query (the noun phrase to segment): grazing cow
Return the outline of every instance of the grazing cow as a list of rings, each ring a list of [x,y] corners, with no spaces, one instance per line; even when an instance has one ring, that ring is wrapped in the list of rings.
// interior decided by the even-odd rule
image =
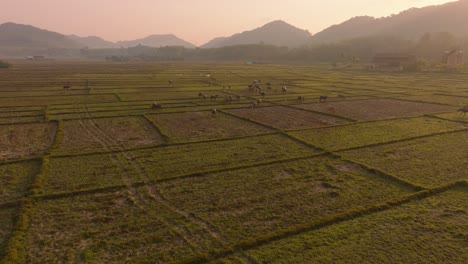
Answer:
[[[345,100],[346,98],[344,94],[338,94],[337,97],[342,100]]]
[[[218,95],[211,95],[210,98],[210,100],[216,100],[218,97]]]
[[[259,94],[263,97],[265,97],[266,93],[264,91],[260,91]]]
[[[259,99],[256,101],[258,105],[262,104],[263,102],[263,100],[261,99]]]
[[[459,112],[459,116],[460,115],[466,116],[465,115],[468,111],[468,106],[465,106],[457,110]]]
[[[212,109],[211,111],[212,117],[216,117],[217,111],[217,109]]]
[[[287,92],[287,87],[285,86],[282,87],[282,92],[285,93]]]
[[[167,81],[170,82],[168,83],[172,85],[173,83],[173,81],[172,80]]]
[[[151,108],[154,109],[161,109],[162,107],[162,105],[155,102],[153,102]]]
[[[204,95],[204,93],[200,92],[198,93],[198,97],[203,97]]]
[[[236,95],[236,99],[239,100],[241,99],[241,96],[240,95]]]
[[[258,104],[257,102],[251,102],[251,108],[255,108],[259,105]]]
[[[231,85],[228,85],[228,90],[232,89],[231,88]]]
[[[322,96],[322,94],[319,98],[319,102],[326,102],[328,98],[328,96]]]
[[[70,85],[66,85],[64,86],[63,87],[64,90],[68,90],[72,87]]]
[[[227,96],[226,101],[228,102],[232,102],[233,100],[233,99],[232,95],[228,95],[230,96]]]
[[[297,99],[298,101],[302,102],[304,100],[304,96],[298,96]]]

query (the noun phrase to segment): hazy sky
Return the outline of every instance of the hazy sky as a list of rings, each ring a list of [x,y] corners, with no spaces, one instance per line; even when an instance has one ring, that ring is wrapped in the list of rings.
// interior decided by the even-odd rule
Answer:
[[[200,46],[214,37],[225,36],[255,28],[274,20],[280,19],[300,28],[309,30],[311,33],[315,33],[331,25],[340,23],[354,16],[368,15],[376,17],[387,16],[409,8],[452,2],[454,0],[0,0],[0,23],[11,22],[28,24],[65,34],[76,34],[82,36],[96,35],[112,41],[134,39],[144,37],[151,34],[160,34],[173,33],[179,37]]]

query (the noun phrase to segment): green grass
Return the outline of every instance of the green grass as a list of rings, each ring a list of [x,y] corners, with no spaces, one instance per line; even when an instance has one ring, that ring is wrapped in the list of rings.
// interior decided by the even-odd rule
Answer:
[[[31,220],[27,235],[28,239],[25,245],[27,258],[33,263],[72,261],[78,261],[88,263],[144,262],[160,263],[175,262],[190,256],[208,251],[220,245],[216,237],[212,236],[204,227],[188,219],[155,200],[150,194],[151,190],[140,188],[129,192],[125,191],[113,193],[108,193],[40,201],[36,203],[32,212]]]
[[[334,114],[345,117],[357,120],[376,120],[406,117],[431,113],[446,112],[453,111],[455,107],[436,104],[406,101],[390,99],[372,99],[368,100],[345,101],[337,102],[332,102],[316,104],[307,104],[296,106],[300,108],[322,112],[330,114]]]
[[[468,257],[466,239],[468,227],[466,220],[468,199],[466,188],[452,190],[423,200],[414,201],[385,211],[367,215],[316,230],[310,231],[266,244],[245,252],[249,256],[258,263],[420,263],[464,263]],[[235,259],[230,258],[217,261],[215,263],[235,263]]]
[[[5,248],[9,238],[10,238],[14,225],[15,214],[17,213],[17,209],[15,208],[2,208],[0,211],[0,258],[3,258],[5,254]]]
[[[348,151],[340,152],[344,157],[364,163],[372,167],[392,174],[400,178],[424,187],[432,188],[465,179],[467,179],[467,168],[468,149],[465,147],[468,142],[468,135],[467,131],[458,132],[390,144]]]
[[[333,151],[337,150],[364,146],[392,141],[401,140],[407,138],[429,135],[436,133],[466,129],[468,126],[461,124],[428,117],[416,117],[418,118],[401,119],[385,121],[371,122],[353,124],[341,126],[289,132],[290,134],[315,146]]]
[[[126,117],[104,118],[76,120],[63,121],[63,139],[55,154],[61,154],[82,153],[115,150],[132,147],[138,147],[152,145],[157,145],[163,143],[163,139],[156,129],[148,122],[144,118],[135,116],[136,117]]]
[[[324,156],[314,158],[212,174],[199,178],[182,179],[161,184],[161,193],[177,207],[189,211],[213,224],[233,245],[266,237],[294,227],[306,224],[316,224],[336,214],[365,207],[370,204],[382,202],[415,191],[411,187],[400,184],[375,174],[362,167],[339,159]]]
[[[18,200],[24,196],[28,194],[29,187],[33,182],[35,176],[39,169],[40,163],[39,161],[34,160],[32,161],[24,162],[20,162],[0,165],[0,203]]]
[[[456,263],[466,258],[466,224],[459,225],[466,217],[466,185],[461,184],[439,187],[466,179],[466,130],[466,118],[455,112],[466,101],[468,76],[464,74],[434,73],[398,73],[345,69],[331,69],[326,65],[306,65],[178,63],[73,61],[56,61],[32,62],[18,59],[10,70],[0,71],[0,263],[116,263],[204,263],[208,261],[234,263],[425,263]],[[273,86],[258,109],[249,108],[261,95],[246,89],[255,80],[261,80],[262,90],[269,81]],[[198,98],[198,92],[220,96],[216,100]],[[150,107],[153,101],[163,104],[163,109],[154,110]],[[328,103],[317,103],[319,95],[329,96]],[[216,119],[209,116],[212,108],[219,109]],[[62,85],[72,84],[71,91],[64,91]],[[282,94],[281,85],[287,85],[289,92]],[[90,90],[83,89],[86,80],[90,81]],[[297,96],[305,96],[305,102],[298,102]],[[228,95],[235,97],[231,103],[226,100]]]
[[[313,155],[314,151],[300,144],[279,135],[268,135],[250,138],[170,146],[157,148],[151,148],[106,154],[99,154],[79,156],[57,157],[51,159],[50,166],[50,171],[45,182],[45,193],[69,192],[76,190],[83,190],[107,187],[144,181],[167,179],[191,174],[269,162],[277,160],[294,158]],[[231,162],[234,157],[237,162]],[[71,167],[76,169],[70,171]]]
[[[214,118],[210,111],[201,111],[199,112],[191,112],[168,114],[160,114],[148,115],[148,118],[154,122],[159,128],[175,142],[182,142],[213,139],[246,136],[251,135],[271,133],[273,130],[260,126],[256,124],[241,120],[219,112]]]

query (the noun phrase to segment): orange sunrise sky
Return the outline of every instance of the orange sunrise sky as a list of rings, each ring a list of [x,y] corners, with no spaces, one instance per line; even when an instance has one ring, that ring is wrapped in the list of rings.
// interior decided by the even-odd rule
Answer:
[[[451,2],[446,0],[328,0],[324,1],[314,0],[238,0],[234,1],[216,0],[175,0],[169,1],[151,0],[0,0],[0,23],[9,22],[28,24],[64,34],[75,34],[81,36],[99,36],[110,41],[127,40],[141,38],[153,34],[166,34],[171,33],[196,45],[201,45],[215,37],[228,36],[240,32],[253,29],[274,20],[283,20],[297,27],[308,30],[312,33],[318,32],[329,26],[342,22],[352,17],[365,15],[380,17],[398,13],[412,7],[420,7]]]

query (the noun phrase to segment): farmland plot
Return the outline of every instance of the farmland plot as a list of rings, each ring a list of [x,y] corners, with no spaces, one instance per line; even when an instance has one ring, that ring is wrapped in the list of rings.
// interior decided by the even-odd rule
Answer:
[[[466,236],[467,224],[466,219],[468,199],[466,188],[460,188],[424,199],[411,202],[385,211],[367,215],[333,225],[281,239],[244,252],[259,263],[360,263],[369,261],[375,263],[462,263],[468,258]],[[232,258],[221,260],[227,263],[236,259]]]
[[[217,113],[216,117],[212,116],[211,112],[207,111],[202,111],[198,112],[167,114],[148,115],[148,118],[155,122],[160,129],[173,140],[177,142],[184,141],[190,141],[214,139],[218,138],[235,137],[269,133],[273,131],[270,129],[232,117],[222,113]]]
[[[120,151],[104,154],[58,157],[50,159],[50,171],[45,182],[45,193],[69,192],[75,190],[83,190],[108,187],[119,185],[129,184],[152,180],[168,179],[189,174],[204,173],[210,171],[264,163],[284,159],[288,159],[313,155],[317,152],[279,135],[267,135],[250,138],[200,143],[177,145],[128,151]],[[78,169],[70,171],[70,167]]]
[[[21,116],[22,117],[14,117],[0,118],[0,125],[6,124],[4,125],[12,124],[29,123],[33,122],[37,123],[45,121],[44,118],[44,116],[29,116],[25,117]]]
[[[261,65],[130,62],[64,61],[31,62],[18,60],[13,67],[0,73],[0,262],[7,260],[18,263],[276,263],[395,263],[463,263],[466,258],[466,225],[467,117],[456,112],[466,100],[468,78],[465,74],[397,73],[369,71],[354,68],[332,69],[322,65]],[[255,79],[267,93],[265,97],[246,89]],[[60,87],[68,82],[73,86],[72,91],[65,91]],[[163,109],[150,109],[154,101],[163,105]],[[255,109],[250,104],[260,98],[264,101]],[[90,90],[80,89],[86,81],[90,81]],[[320,95],[328,96],[327,102],[318,103]],[[210,109],[218,109],[216,118],[211,116]],[[282,85],[289,87],[286,93],[281,92]],[[266,82],[272,83],[272,89],[267,90]]]
[[[361,100],[353,101],[333,102],[314,104],[301,105],[295,106],[300,108],[338,115],[349,118],[359,120],[371,120],[388,119],[402,117],[406,117],[430,113],[445,112],[453,111],[455,108],[451,106],[447,106],[436,104],[425,103],[388,99],[377,99],[373,100]]]
[[[468,97],[464,97],[451,95],[434,94],[430,95],[411,96],[404,98],[404,99],[417,101],[435,103],[445,104],[449,105],[458,106],[463,106],[468,105]]]
[[[86,119],[73,120],[63,121],[63,140],[57,152],[58,154],[71,153],[77,153],[96,152],[114,150],[125,148],[154,145],[163,143],[163,138],[156,129],[148,121],[141,117],[117,117],[115,118],[108,118]]]
[[[251,109],[240,109],[226,110],[226,112],[261,123],[280,129],[296,129],[303,128],[320,127],[345,123],[345,120],[321,114],[304,111],[297,109],[281,106],[276,106],[274,107],[263,107]]]
[[[8,241],[9,236],[10,237],[13,230],[14,224],[14,217],[18,209],[14,208],[0,208],[0,258],[1,258],[5,255],[4,250]]]
[[[460,130],[468,128],[468,125],[426,117],[418,117],[413,118],[360,123],[341,126],[289,132],[290,134],[299,138],[315,146],[329,150],[335,151],[340,149],[344,149],[357,147],[392,141],[450,131]]]
[[[32,161],[20,162],[13,163],[0,164],[0,204],[2,203],[19,200],[20,199],[27,194],[30,186],[34,180],[34,178],[38,171],[41,163],[37,160]]]
[[[32,123],[24,124],[4,125],[0,125],[0,159],[14,159],[31,157],[43,154],[52,143],[55,137],[57,126],[57,124],[53,122],[47,123]]]
[[[108,102],[115,102],[119,99],[113,94],[103,94],[101,95],[81,95],[59,96],[54,96],[46,97],[42,96],[34,97],[5,98],[0,98],[0,105],[5,106],[19,106],[42,105],[54,104],[73,103],[85,103]]]
[[[254,241],[258,237],[264,238],[301,225],[318,223],[338,213],[367,206],[368,204],[377,203],[413,191],[412,187],[402,185],[372,173],[358,165],[337,159],[323,156],[301,160],[211,174],[201,177],[183,179],[161,183],[161,194],[174,203],[177,207],[190,212],[208,221],[218,229],[230,242],[235,244],[248,241]]]
[[[220,242],[203,224],[185,216],[167,206],[161,202],[146,188],[139,188],[130,193],[126,191],[65,198],[56,200],[46,200],[38,202],[33,212],[25,246],[27,258],[33,263],[58,263],[64,261],[78,261],[96,263],[132,262],[159,263],[175,262],[199,253],[204,253],[219,246]]]
[[[384,145],[342,152],[342,156],[362,162],[380,170],[388,172],[401,178],[419,185],[431,188],[446,185],[456,181],[467,179],[467,172],[468,149],[462,146],[467,146],[468,142],[468,134],[466,130],[464,131],[451,133],[407,141],[400,142]]]

